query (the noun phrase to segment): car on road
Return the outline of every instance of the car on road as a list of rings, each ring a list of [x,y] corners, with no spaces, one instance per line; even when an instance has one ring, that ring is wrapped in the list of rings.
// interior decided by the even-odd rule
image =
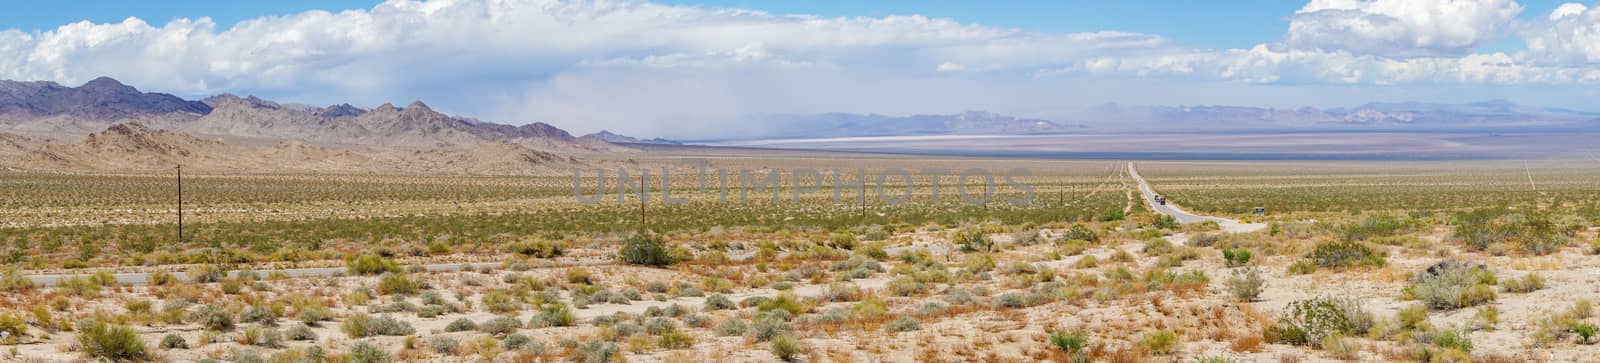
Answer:
[[[1163,196],[1157,195],[1153,198],[1153,199],[1156,204],[1161,205],[1166,205],[1167,201]]]

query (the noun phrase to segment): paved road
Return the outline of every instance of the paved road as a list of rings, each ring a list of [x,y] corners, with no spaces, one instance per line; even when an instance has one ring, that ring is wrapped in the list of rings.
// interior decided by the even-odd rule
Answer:
[[[1172,217],[1181,224],[1201,223],[1209,221],[1218,223],[1225,231],[1234,232],[1248,232],[1262,229],[1267,225],[1260,223],[1245,224],[1235,220],[1225,218],[1193,214],[1178,207],[1170,201],[1163,205],[1154,203],[1155,192],[1136,170],[1134,163],[1130,162],[1128,166],[1128,171],[1137,182],[1145,204],[1151,207],[1154,211]]]

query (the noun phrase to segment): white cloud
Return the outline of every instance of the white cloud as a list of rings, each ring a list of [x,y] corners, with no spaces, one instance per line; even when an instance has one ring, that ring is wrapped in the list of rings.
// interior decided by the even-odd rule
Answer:
[[[1462,55],[1505,34],[1523,8],[1513,0],[1313,0],[1290,17],[1290,26],[1284,42],[1293,47],[1400,57],[1441,55]]]
[[[747,112],[899,111],[932,112],[918,107],[987,108],[1000,102],[1018,108],[1043,106],[1006,103],[1018,98],[1045,105],[1058,99],[1020,97],[1069,93],[1067,79],[1115,79],[1126,85],[1152,79],[1251,85],[1589,85],[1600,81],[1600,11],[1577,4],[1564,5],[1536,24],[1512,25],[1521,6],[1509,0],[1314,0],[1292,16],[1284,41],[1241,49],[1195,49],[1158,35],[1114,31],[1051,33],[972,24],[922,16],[836,17],[773,14],[752,10],[673,6],[628,0],[390,0],[371,9],[336,12],[315,11],[253,19],[222,30],[209,19],[178,19],[157,27],[137,18],[106,24],[79,22],[42,32],[0,31],[0,78],[78,83],[106,74],[146,89],[194,95],[222,92],[258,93],[300,102],[403,102],[420,97],[443,110],[490,116],[500,122],[550,121],[560,125],[604,126],[626,132],[626,126],[725,118]],[[1517,26],[1529,49],[1511,54],[1472,52]],[[1018,93],[972,93],[976,90],[1016,89]]]
[[[1315,49],[1275,49],[1263,44],[1247,50],[1236,49],[1219,52],[1202,51],[1135,57],[1103,57],[1085,60],[1080,68],[1093,73],[1153,75],[1254,83],[1299,83],[1381,85],[1410,84],[1507,85],[1532,84],[1563,85],[1600,83],[1600,69],[1545,66],[1520,61],[1506,53],[1476,54],[1459,57],[1426,57],[1399,59]]]
[[[1570,64],[1587,65],[1600,64],[1600,7],[1587,7],[1581,4],[1569,3],[1556,8],[1546,19],[1528,25],[1522,33],[1527,48],[1523,58],[1533,61],[1549,64]]]

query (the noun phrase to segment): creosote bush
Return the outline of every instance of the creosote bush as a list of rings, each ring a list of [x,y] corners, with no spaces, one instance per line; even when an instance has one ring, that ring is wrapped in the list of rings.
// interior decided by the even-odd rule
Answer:
[[[670,265],[675,262],[667,249],[665,239],[658,235],[647,232],[639,232],[625,239],[619,252],[619,260],[629,264],[653,266],[663,266]]]
[[[1248,302],[1253,301],[1263,292],[1265,285],[1265,279],[1261,277],[1260,272],[1255,268],[1251,267],[1232,271],[1230,276],[1226,281],[1226,285],[1229,292],[1236,300],[1243,302]]]
[[[348,272],[357,275],[379,275],[388,272],[403,272],[397,264],[377,254],[365,254],[347,257],[346,262]]]
[[[94,319],[80,321],[77,326],[78,336],[78,343],[83,351],[92,357],[115,361],[144,360],[149,358],[144,343],[133,329],[126,326],[110,324]]]
[[[1386,262],[1384,258],[1376,249],[1361,242],[1349,241],[1332,241],[1317,244],[1313,251],[1305,257],[1319,267],[1330,268],[1375,267],[1383,266]]]
[[[1431,308],[1438,310],[1450,310],[1478,305],[1491,302],[1497,297],[1492,287],[1497,283],[1494,274],[1482,266],[1453,261],[1445,261],[1436,264],[1417,275],[1417,282],[1403,290],[1404,296],[1421,301]]]
[[[1319,297],[1310,299],[1291,302],[1284,310],[1276,325],[1268,328],[1266,334],[1268,341],[1299,345],[1321,345],[1327,337],[1337,335],[1363,335],[1374,325],[1374,318],[1355,299],[1330,297]]]

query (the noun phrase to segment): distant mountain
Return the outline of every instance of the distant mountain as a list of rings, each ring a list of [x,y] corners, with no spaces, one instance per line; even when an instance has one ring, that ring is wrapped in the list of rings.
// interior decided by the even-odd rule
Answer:
[[[0,81],[0,165],[25,169],[106,170],[157,170],[180,164],[200,170],[235,171],[303,170],[308,171],[498,174],[561,173],[582,162],[570,154],[636,152],[630,148],[599,139],[575,137],[562,129],[543,123],[513,126],[442,114],[418,100],[402,108],[388,103],[369,110],[342,103],[325,107],[279,103],[251,96],[224,94],[191,101],[165,94],[143,92],[109,78],[98,78],[76,88],[48,82]]]
[[[598,140],[616,144],[653,144],[676,145],[682,145],[682,142],[660,138],[656,138],[647,140],[642,140],[637,138],[613,133],[603,129],[602,131],[582,136],[582,139]]]
[[[1580,129],[1600,129],[1600,114],[1561,109],[1517,105],[1507,101],[1487,101],[1463,104],[1417,103],[1370,103],[1356,107],[1319,109],[1309,107],[1288,109],[1229,106],[1125,106],[1106,104],[1072,113],[1073,120],[1112,129],[1173,130],[1289,130],[1312,131],[1363,130],[1375,129],[1417,131],[1462,130],[1507,128]]]
[[[0,114],[41,116],[56,115],[67,115],[98,119],[118,119],[141,115],[172,113],[206,114],[212,108],[201,102],[187,101],[169,94],[153,93],[144,93],[110,78],[102,77],[90,81],[79,87],[70,88],[51,82],[21,82],[0,80]]]
[[[891,116],[872,114],[831,113],[817,114],[783,114],[752,117],[742,123],[745,129],[739,137],[756,138],[820,138],[886,136],[1035,134],[1068,132],[1082,128],[1077,125],[1066,125],[1042,119],[1021,118],[982,111],[971,111],[963,113],[946,115]]]
[[[503,142],[490,142],[467,147],[445,147],[421,150],[398,150],[379,148],[351,149],[325,147],[292,140],[269,146],[229,143],[214,139],[205,139],[174,131],[153,129],[137,123],[118,123],[75,143],[38,143],[8,164],[23,170],[147,172],[170,170],[179,164],[193,171],[251,173],[298,172],[440,174],[509,175],[562,175],[586,164],[573,157],[534,150],[521,145]],[[5,140],[7,134],[0,134],[0,140]]]
[[[628,151],[616,145],[590,140],[580,140],[564,130],[543,123],[515,126],[492,123],[438,113],[419,100],[403,108],[385,104],[370,110],[344,104],[323,107],[281,104],[251,96],[242,97],[225,93],[192,102],[166,94],[142,92],[109,78],[99,78],[78,87],[66,87],[50,82],[26,82],[0,81],[0,132],[70,138],[101,130],[120,122],[137,122],[151,128],[184,132],[195,135],[305,141],[316,144],[347,145],[380,145],[394,147],[435,147],[441,145],[471,146],[489,142],[505,142],[554,151],[587,152]]]

